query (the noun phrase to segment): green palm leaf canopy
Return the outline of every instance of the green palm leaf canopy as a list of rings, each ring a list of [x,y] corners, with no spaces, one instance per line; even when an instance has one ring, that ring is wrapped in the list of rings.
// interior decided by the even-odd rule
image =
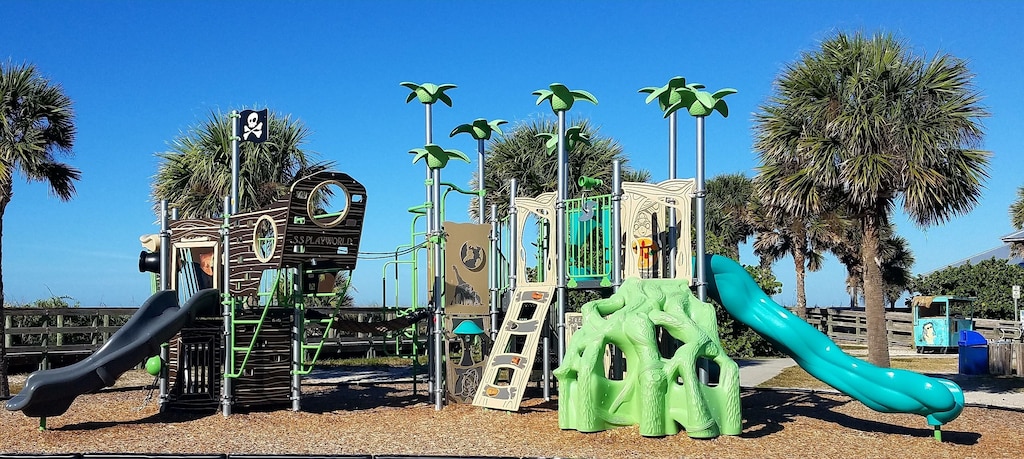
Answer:
[[[732,88],[724,88],[712,93],[701,90],[705,87],[697,82],[676,90],[680,98],[665,110],[665,117],[667,117],[676,111],[685,108],[691,116],[708,116],[714,111],[718,111],[724,117],[728,117],[728,107],[723,97],[739,92]]]
[[[494,132],[503,134],[499,126],[508,122],[502,119],[497,119],[492,121],[488,121],[482,118],[478,118],[470,123],[460,125],[453,129],[449,136],[452,137],[460,133],[467,133],[477,140],[489,140]]]
[[[686,87],[686,79],[681,76],[677,76],[670,79],[666,85],[659,87],[649,87],[641,88],[638,92],[649,94],[644,103],[650,104],[653,100],[658,100],[659,106],[663,112],[682,100],[682,95],[677,91]]]
[[[578,145],[591,145],[590,136],[584,131],[584,127],[580,125],[569,127],[566,131],[567,150],[572,151]],[[544,139],[546,151],[550,155],[554,153],[557,148],[558,138],[556,133],[543,132],[537,134],[537,137]]]
[[[462,160],[468,163],[470,162],[468,156],[458,150],[447,150],[435,144],[428,144],[423,148],[416,148],[408,152],[415,155],[413,163],[419,162],[421,159],[426,158],[428,168],[432,169],[443,169],[447,164],[450,159],[454,158]]]
[[[410,82],[403,82],[399,84],[411,91],[407,98],[406,103],[410,102],[414,99],[418,99],[420,103],[431,105],[435,103],[439,100],[450,107],[452,106],[452,100],[444,91],[458,87],[453,84],[444,84],[438,85],[431,83],[418,84]]]
[[[596,105],[598,104],[596,97],[584,90],[571,90],[561,83],[553,83],[548,87],[551,89],[541,89],[533,92],[532,94],[538,97],[536,104],[539,105],[545,101],[549,101],[553,112],[567,111],[571,109],[576,100],[584,100],[592,103]]]

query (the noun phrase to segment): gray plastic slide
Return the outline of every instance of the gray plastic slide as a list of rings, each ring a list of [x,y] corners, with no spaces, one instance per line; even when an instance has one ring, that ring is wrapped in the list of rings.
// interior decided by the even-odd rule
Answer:
[[[192,296],[183,306],[179,307],[176,292],[172,290],[161,291],[150,297],[128,321],[98,350],[83,360],[66,367],[34,372],[27,379],[23,390],[5,404],[6,409],[12,411],[22,411],[26,416],[35,417],[59,416],[65,412],[79,395],[95,392],[112,385],[118,377],[150,357],[158,354],[161,344],[168,341],[185,325],[193,320],[199,311],[209,307],[218,308],[220,295],[217,289],[204,289]]]

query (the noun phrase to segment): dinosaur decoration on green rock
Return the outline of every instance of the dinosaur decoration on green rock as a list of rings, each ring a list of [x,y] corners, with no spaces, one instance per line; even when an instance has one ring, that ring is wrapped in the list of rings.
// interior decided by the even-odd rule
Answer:
[[[742,430],[738,365],[727,356],[721,345],[713,306],[698,300],[691,292],[687,280],[629,278],[612,297],[589,302],[582,307],[583,326],[572,336],[562,365],[554,372],[560,383],[559,406],[559,428],[591,432],[601,431],[620,426],[639,425],[639,434],[653,437],[677,434],[682,429],[692,438],[712,438],[721,435],[739,435]],[[626,373],[621,381],[607,378],[604,362],[605,347],[610,343],[621,349],[626,361]],[[712,386],[699,382],[696,370],[699,358],[712,360],[720,369],[719,384]],[[683,343],[669,359],[661,356],[658,346],[658,326]]]

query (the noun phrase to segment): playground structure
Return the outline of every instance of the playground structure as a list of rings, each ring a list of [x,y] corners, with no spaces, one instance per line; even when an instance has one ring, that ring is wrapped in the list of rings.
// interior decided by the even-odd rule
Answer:
[[[612,164],[611,194],[569,198],[565,114],[575,100],[597,101],[591,94],[555,84],[534,94],[550,103],[559,120],[556,142],[559,163],[558,192],[519,198],[513,179],[509,216],[498,216],[492,205],[489,224],[484,223],[482,201],[477,224],[445,223],[445,195],[451,191],[485,198],[485,190],[465,190],[441,180],[440,172],[452,158],[470,161],[463,153],[433,143],[430,107],[438,100],[452,105],[444,91],[455,86],[403,83],[426,108],[427,129],[425,146],[409,151],[427,163],[427,201],[413,208],[411,239],[383,270],[408,265],[412,273],[411,298],[397,329],[413,326],[426,312],[434,317],[428,324],[429,390],[437,410],[450,400],[515,411],[538,363],[545,398],[558,376],[560,427],[589,431],[639,423],[643,435],[657,436],[678,433],[680,425],[693,437],[739,434],[738,372],[721,348],[708,297],[718,300],[733,316],[765,336],[811,374],[877,411],[921,414],[936,428],[956,417],[963,408],[963,395],[954,383],[905,371],[878,368],[843,353],[832,341],[769,299],[739,265],[722,257],[705,257],[703,241],[703,122],[713,109],[724,113],[721,98],[733,92],[702,93],[703,86],[673,80],[665,88],[646,88],[670,118],[670,178],[658,184],[622,182],[618,163]],[[311,328],[339,327],[337,317],[311,314],[311,306],[340,305],[359,254],[367,190],[343,172],[322,172],[298,181],[280,201],[259,211],[238,213],[233,198],[225,199],[224,218],[176,220],[163,203],[161,234],[145,239],[139,270],[158,272],[159,291],[152,301],[164,310],[186,310],[165,325],[121,329],[149,338],[133,347],[155,353],[152,342],[170,342],[160,348],[160,409],[220,409],[226,417],[236,408],[289,405],[301,409],[301,377],[310,372],[323,344],[309,341]],[[7,407],[42,417],[62,414],[77,395],[97,388],[74,386],[74,378],[61,378],[59,369],[39,373]],[[698,163],[696,179],[675,178],[675,112],[683,107],[698,119]],[[567,340],[567,292],[571,289],[597,289],[608,298],[585,305],[577,342]],[[105,385],[146,353],[136,352],[104,362],[100,351],[85,361],[76,375],[97,374]],[[483,145],[500,123],[479,120],[453,133],[470,132],[480,147],[479,177],[483,177]],[[699,360],[712,360],[721,371],[717,385],[710,385],[697,366]],[[606,343],[612,343],[623,356],[610,370],[599,364]],[[661,291],[667,299],[652,302],[628,291]],[[221,292],[218,311],[209,312],[210,288]],[[172,289],[178,303],[202,302],[204,307],[179,307],[166,299]],[[690,217],[696,217],[696,250],[691,249]],[[577,183],[588,189],[600,184],[584,176]],[[672,98],[686,90],[709,96]],[[60,393],[60,401],[42,396]]]

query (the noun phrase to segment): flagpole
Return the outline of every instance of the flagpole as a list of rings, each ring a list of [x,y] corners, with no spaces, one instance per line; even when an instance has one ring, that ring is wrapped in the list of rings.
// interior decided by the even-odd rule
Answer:
[[[231,175],[231,202],[230,211],[232,215],[238,213],[239,189],[239,131],[239,124],[240,116],[237,110],[232,110],[229,116],[232,124],[231,147],[232,152]]]

